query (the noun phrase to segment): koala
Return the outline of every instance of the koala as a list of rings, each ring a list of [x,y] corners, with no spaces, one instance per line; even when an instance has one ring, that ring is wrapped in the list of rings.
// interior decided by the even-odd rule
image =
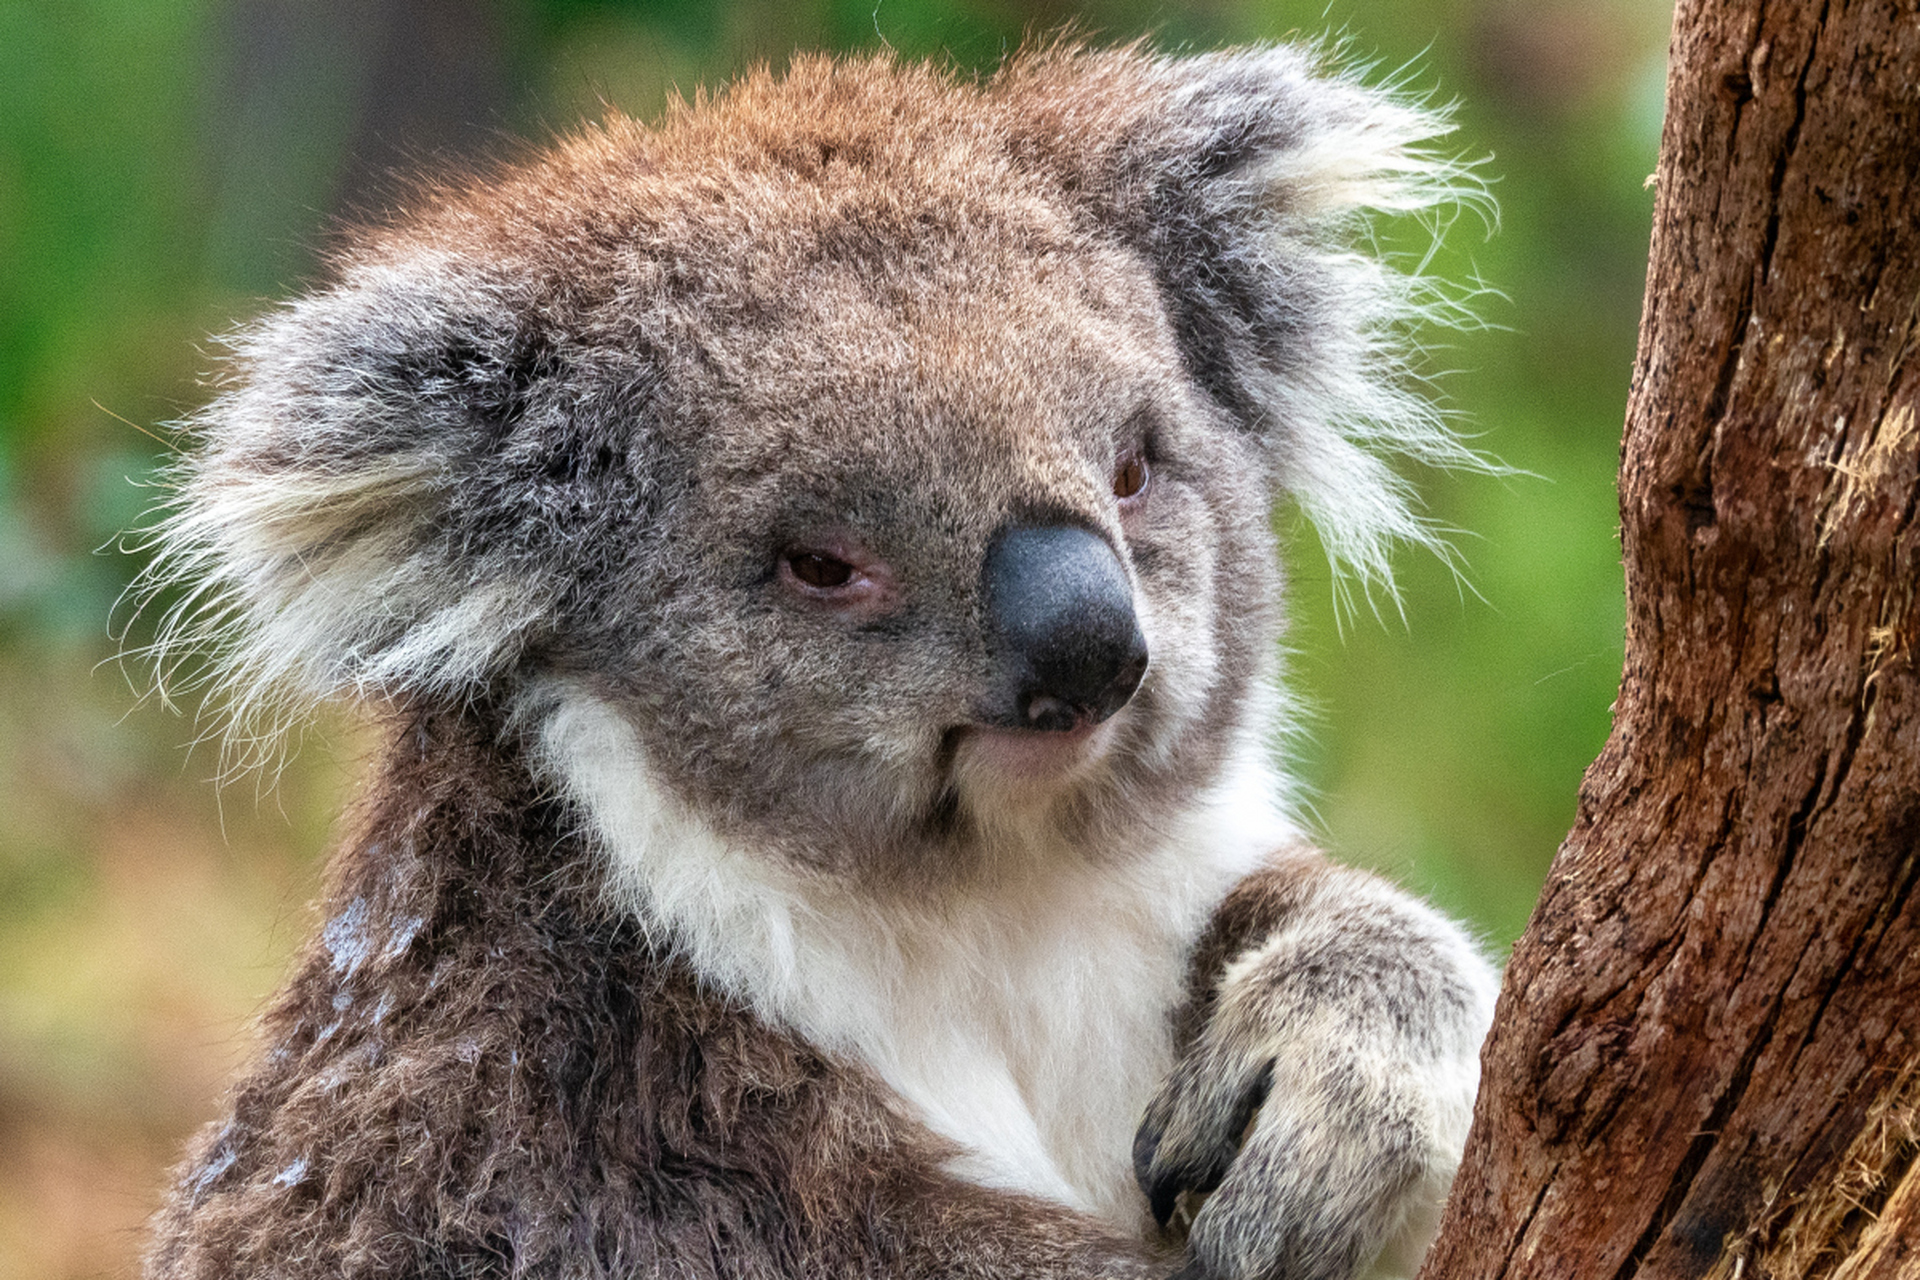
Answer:
[[[1288,494],[1361,577],[1378,580],[1393,542],[1431,540],[1390,460],[1468,457],[1407,380],[1401,333],[1419,289],[1355,247],[1368,212],[1452,199],[1461,178],[1429,150],[1443,122],[1289,47],[1182,57],[1051,44],[976,80],[886,57],[801,58],[641,125],[619,116],[484,174],[430,182],[383,222],[345,235],[315,288],[236,333],[220,394],[191,424],[147,585],[185,592],[159,638],[162,659],[210,651],[243,735],[263,740],[319,699],[348,699],[379,725],[383,746],[328,872],[323,923],[263,1019],[263,1053],[189,1152],[156,1223],[149,1277],[1197,1277],[1320,1280],[1411,1272],[1432,1232],[1466,1136],[1496,977],[1463,930],[1379,879],[1326,862],[1291,815],[1272,740],[1293,720],[1280,684],[1281,582],[1272,510]]]

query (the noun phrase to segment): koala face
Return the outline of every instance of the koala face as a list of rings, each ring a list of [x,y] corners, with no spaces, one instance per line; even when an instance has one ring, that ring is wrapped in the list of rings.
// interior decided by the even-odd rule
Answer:
[[[1445,456],[1451,439],[1393,387],[1380,328],[1405,302],[1389,275],[1335,243],[1354,209],[1399,200],[1427,164],[1411,148],[1432,119],[1334,79],[1286,49],[1177,61],[1065,50],[1025,58],[982,87],[896,64],[801,61],[780,81],[764,74],[651,130],[617,119],[524,166],[422,195],[410,212],[349,242],[330,285],[238,336],[230,391],[206,412],[156,574],[205,581],[211,609],[175,625],[227,637],[245,704],[288,688],[412,699],[492,699],[532,717],[561,690],[587,691],[628,720],[658,781],[709,825],[809,871],[913,888],[1066,842],[1084,856],[1124,857],[1131,834],[1163,824],[1257,736],[1279,623],[1269,505],[1288,488],[1365,572],[1391,537],[1423,535],[1371,445]]]
[[[979,838],[999,813],[1071,826],[1134,826],[1217,764],[1270,637],[1271,552],[1260,534],[1268,493],[1255,443],[1191,382],[1147,265],[1040,202],[1006,200],[1009,176],[985,208],[966,208],[975,174],[934,172],[911,184],[855,166],[817,178],[821,200],[887,206],[862,225],[863,252],[847,256],[837,220],[823,237],[810,209],[761,212],[753,231],[786,253],[666,263],[678,287],[649,307],[619,295],[568,327],[612,338],[593,356],[556,351],[555,394],[623,407],[602,434],[610,463],[594,476],[559,467],[560,484],[594,491],[575,505],[642,513],[595,538],[625,551],[571,624],[554,632],[526,666],[581,674],[631,715],[654,768],[713,821],[798,860],[880,878],[953,874],[994,844]],[[578,457],[577,413],[515,423],[504,449]],[[728,207],[673,239],[725,242],[747,235]],[[1036,606],[1065,612],[1028,636]],[[1108,612],[1102,627],[1078,625],[1098,603]]]
[[[634,557],[639,578],[676,584],[642,623],[645,644],[619,643],[593,660],[631,706],[651,760],[701,805],[806,859],[856,858],[864,871],[953,866],[995,812],[1040,809],[1062,821],[1137,824],[1160,791],[1193,785],[1223,745],[1257,666],[1272,575],[1257,536],[1266,499],[1258,458],[1217,409],[1191,392],[1143,271],[1116,261],[1105,297],[1052,285],[1017,259],[941,288],[931,305],[880,295],[845,280],[737,348],[745,357],[681,379],[687,432],[670,447],[688,498],[664,524],[654,554]],[[1216,604],[1232,597],[1242,625],[1224,626]]]

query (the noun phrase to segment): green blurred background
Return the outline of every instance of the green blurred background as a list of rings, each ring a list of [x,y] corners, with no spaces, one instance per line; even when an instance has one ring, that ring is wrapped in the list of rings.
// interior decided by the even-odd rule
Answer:
[[[989,67],[1024,36],[1070,24],[1101,40],[1148,32],[1169,49],[1332,33],[1380,75],[1459,103],[1456,149],[1485,162],[1502,213],[1496,234],[1464,218],[1432,263],[1435,273],[1490,285],[1479,332],[1427,335],[1441,394],[1514,476],[1424,476],[1432,514],[1457,530],[1465,584],[1431,555],[1403,556],[1401,609],[1337,619],[1332,579],[1309,533],[1280,513],[1296,541],[1294,671],[1315,723],[1297,750],[1319,828],[1342,857],[1376,866],[1472,921],[1501,953],[1521,931],[1548,860],[1571,820],[1578,776],[1602,743],[1620,662],[1622,616],[1612,483],[1643,275],[1670,8],[1663,0],[1230,0],[1058,3],[1047,0],[329,0],[0,0],[0,1279],[127,1275],[179,1142],[213,1107],[247,1040],[246,1025],[304,932],[329,830],[367,748],[344,713],[315,727],[277,784],[212,784],[217,752],[188,746],[206,727],[136,696],[145,673],[118,661],[108,617],[140,558],[120,535],[141,524],[172,421],[201,401],[215,335],[302,283],[333,218],[379,208],[395,169],[493,152],[616,106],[646,117],[668,98],[801,48],[875,48]],[[1385,243],[1416,245],[1418,228],[1384,227]]]

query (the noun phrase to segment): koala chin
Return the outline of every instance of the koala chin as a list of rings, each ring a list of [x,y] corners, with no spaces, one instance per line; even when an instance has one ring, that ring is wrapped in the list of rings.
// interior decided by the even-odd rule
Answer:
[[[1289,726],[1277,676],[1281,583],[1270,511],[1290,496],[1362,579],[1380,577],[1391,543],[1428,537],[1386,460],[1467,457],[1406,382],[1396,339],[1421,290],[1355,248],[1368,213],[1456,199],[1464,179],[1429,151],[1441,121],[1284,47],[1184,58],[1058,45],[1030,51],[979,82],[898,61],[802,59],[643,126],[618,117],[487,175],[426,186],[387,223],[348,236],[318,287],[242,330],[160,524],[150,588],[186,588],[160,652],[213,651],[241,730],[262,737],[319,698],[354,699],[385,729],[385,748],[332,865],[323,924],[264,1020],[265,1051],[186,1159],[150,1247],[149,1276],[1193,1276],[1332,1280],[1415,1268],[1462,1150],[1496,978],[1462,930],[1377,879],[1324,862],[1289,818],[1270,740]]]

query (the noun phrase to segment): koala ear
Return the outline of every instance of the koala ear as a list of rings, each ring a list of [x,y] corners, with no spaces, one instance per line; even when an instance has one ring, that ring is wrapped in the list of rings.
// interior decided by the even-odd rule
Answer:
[[[172,475],[173,496],[153,530],[154,557],[137,589],[149,601],[164,588],[184,587],[154,646],[163,693],[189,651],[214,650],[217,674],[232,690],[233,742],[267,744],[306,702],[332,696],[467,696],[512,668],[528,645],[553,629],[568,592],[570,549],[587,543],[572,527],[614,506],[601,492],[627,465],[625,439],[579,414],[569,359],[550,336],[528,327],[539,300],[516,295],[531,285],[488,278],[474,268],[426,250],[384,259],[348,260],[335,286],[295,302],[233,336],[224,393],[186,425],[196,444]],[[603,390],[599,414],[621,409]]]
[[[1465,313],[1436,288],[1362,251],[1369,215],[1486,202],[1485,190],[1468,170],[1428,149],[1450,129],[1444,115],[1326,69],[1309,50],[1273,48],[1181,58],[1150,58],[1137,49],[1092,53],[1067,48],[1045,51],[1010,66],[999,87],[1011,100],[1017,151],[1058,173],[1099,224],[1141,254],[1151,267],[1192,379],[1265,443],[1276,481],[1315,523],[1330,554],[1353,570],[1363,585],[1391,583],[1389,552],[1395,540],[1438,545],[1435,529],[1412,511],[1410,487],[1383,460],[1394,453],[1443,466],[1484,466],[1410,384],[1408,329],[1419,320],[1457,321]]]

